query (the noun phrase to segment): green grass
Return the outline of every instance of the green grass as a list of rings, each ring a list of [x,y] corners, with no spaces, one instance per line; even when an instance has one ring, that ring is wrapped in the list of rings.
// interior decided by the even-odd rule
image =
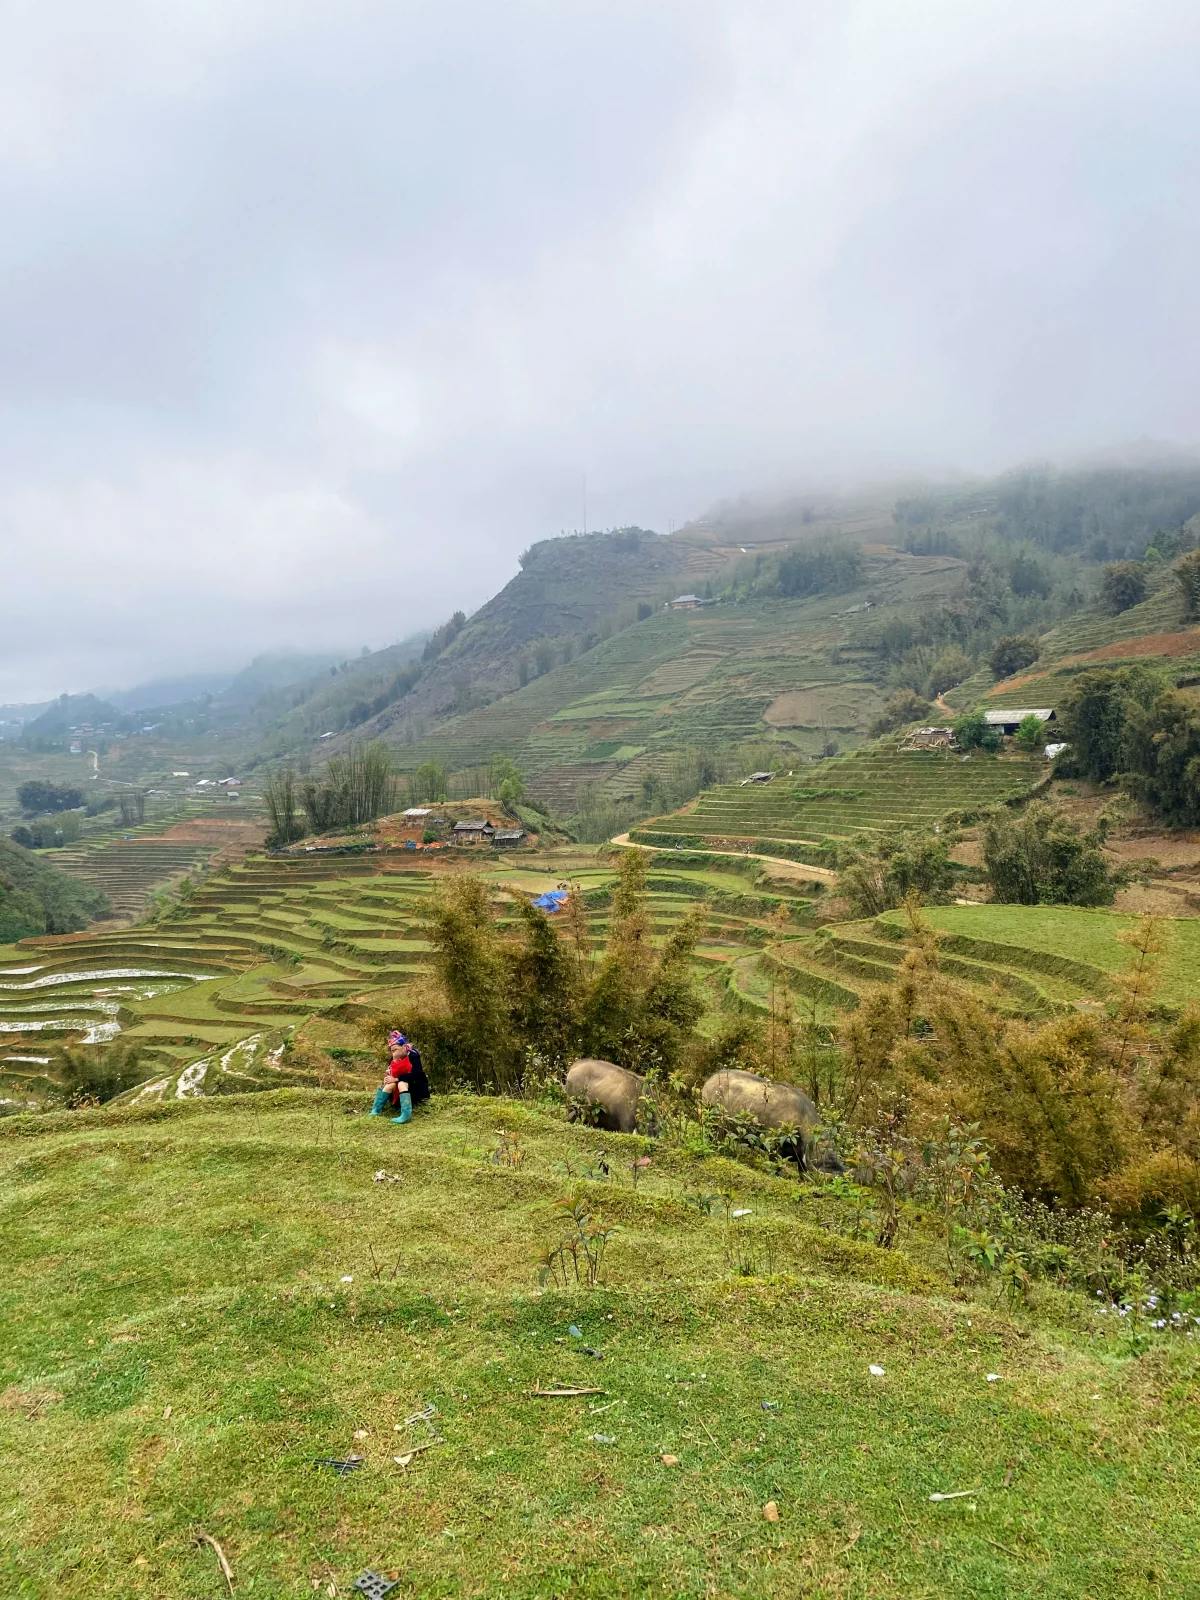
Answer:
[[[1197,1440],[1197,1350],[1184,1342],[1132,1360],[1085,1304],[1058,1299],[1020,1318],[954,1296],[923,1265],[828,1232],[818,1192],[720,1160],[661,1150],[636,1191],[622,1165],[643,1143],[607,1136],[617,1181],[583,1179],[601,1138],[512,1103],[449,1098],[405,1129],[346,1115],[352,1101],[294,1091],[161,1109],[14,1120],[0,1129],[0,1196],[7,1252],[0,1324],[0,1589],[7,1598],[104,1594],[186,1600],[225,1592],[211,1550],[193,1543],[200,1527],[223,1543],[242,1593],[269,1600],[349,1587],[364,1566],[402,1573],[401,1594],[436,1596],[817,1595],[1039,1597],[1188,1595],[1200,1585],[1193,1492]],[[563,1230],[555,1202],[570,1187],[616,1231],[599,1289],[539,1290],[536,1262]],[[747,1242],[775,1251],[772,1277],[738,1277],[727,1259],[727,1223],[683,1203],[686,1192],[720,1189],[749,1207]],[[429,1402],[443,1440],[401,1469],[392,1458],[432,1435],[403,1421]],[[526,1157],[517,1171],[491,1164],[499,1128],[517,1131]],[[313,1458],[359,1450],[367,1464],[346,1480],[313,1466]],[[531,1389],[594,1383],[603,1396],[537,1401]],[[378,1168],[402,1172],[403,1186],[373,1183]],[[964,1489],[973,1496],[935,1505],[930,1494]]]
[[[1106,980],[1126,968],[1133,954],[1118,938],[1135,927],[1137,918],[1108,910],[1050,906],[986,905],[927,908],[922,914],[943,936],[943,948],[1003,967],[1020,968],[1034,963],[1081,998],[1106,992]],[[1167,1007],[1179,1009],[1200,998],[1200,919],[1167,919],[1162,925],[1165,941],[1158,998]],[[902,914],[889,912],[881,921],[900,928]]]

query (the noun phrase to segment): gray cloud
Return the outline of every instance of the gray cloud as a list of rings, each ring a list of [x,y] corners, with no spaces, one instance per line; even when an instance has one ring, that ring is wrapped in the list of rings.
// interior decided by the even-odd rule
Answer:
[[[1198,147],[1191,96],[1200,14],[1190,0],[1059,0],[693,0],[408,4],[311,0],[117,0],[102,9],[65,0],[8,14],[0,63],[0,517],[3,583],[0,700],[237,658],[269,646],[381,644],[483,598],[510,574],[522,545],[579,521],[585,472],[593,525],[635,520],[665,528],[725,493],[905,468],[982,467],[1145,436],[1188,444],[1196,437]]]

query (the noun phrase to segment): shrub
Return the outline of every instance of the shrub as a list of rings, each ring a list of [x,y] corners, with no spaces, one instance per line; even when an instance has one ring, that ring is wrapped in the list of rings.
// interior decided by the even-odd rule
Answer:
[[[1069,904],[1091,906],[1110,904],[1115,896],[1116,881],[1103,858],[1101,833],[1084,832],[1065,814],[1046,804],[1035,803],[1019,816],[1005,809],[986,821],[982,836],[984,864],[997,901],[1021,904]]]
[[[1046,736],[1045,726],[1039,717],[1031,713],[1020,721],[1015,734],[1015,741],[1026,751],[1031,753],[1044,748]]]
[[[979,749],[990,751],[999,750],[1002,740],[999,730],[988,725],[984,712],[977,710],[960,718],[954,725],[954,732],[960,748],[964,750]]]
[[[837,888],[855,916],[873,916],[902,904],[908,896],[913,895],[928,903],[940,903],[949,900],[954,874],[948,855],[955,836],[914,833],[896,835],[867,847],[847,846],[840,855]]]

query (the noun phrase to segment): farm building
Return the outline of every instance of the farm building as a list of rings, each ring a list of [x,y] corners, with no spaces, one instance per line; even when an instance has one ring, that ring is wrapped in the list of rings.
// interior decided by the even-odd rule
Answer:
[[[675,597],[670,603],[670,609],[675,610],[687,610],[696,609],[704,604],[702,598],[694,594],[685,594]]]
[[[490,840],[495,834],[495,827],[486,819],[467,819],[455,823],[452,830],[452,836],[456,842],[471,843]]]
[[[431,808],[415,806],[404,810],[402,814],[405,819],[410,822],[422,822],[431,815]]]
[[[526,831],[520,828],[496,830],[491,841],[497,847],[511,848],[519,845],[526,839]]]
[[[923,727],[914,730],[904,737],[900,745],[901,750],[934,750],[938,749],[951,750],[957,748],[957,742],[952,727]]]
[[[999,729],[1004,734],[1010,736],[1015,734],[1021,722],[1032,715],[1045,724],[1056,722],[1056,711],[1051,708],[1021,708],[1013,709],[988,710],[984,713],[986,725]]]
[[[753,784],[763,784],[772,781],[773,773],[764,771],[760,771],[751,774],[741,781],[742,785]]]

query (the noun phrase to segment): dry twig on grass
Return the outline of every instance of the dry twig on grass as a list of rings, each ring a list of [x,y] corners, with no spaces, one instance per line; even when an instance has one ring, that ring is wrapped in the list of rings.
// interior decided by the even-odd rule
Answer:
[[[557,1398],[599,1395],[606,1393],[602,1388],[594,1387],[570,1387],[553,1389],[537,1388],[531,1392],[531,1397],[540,1398]]]
[[[230,1564],[220,1543],[210,1534],[201,1529],[196,1532],[195,1541],[197,1545],[206,1544],[214,1551],[228,1587],[229,1594],[232,1596],[234,1592],[234,1575]]]

